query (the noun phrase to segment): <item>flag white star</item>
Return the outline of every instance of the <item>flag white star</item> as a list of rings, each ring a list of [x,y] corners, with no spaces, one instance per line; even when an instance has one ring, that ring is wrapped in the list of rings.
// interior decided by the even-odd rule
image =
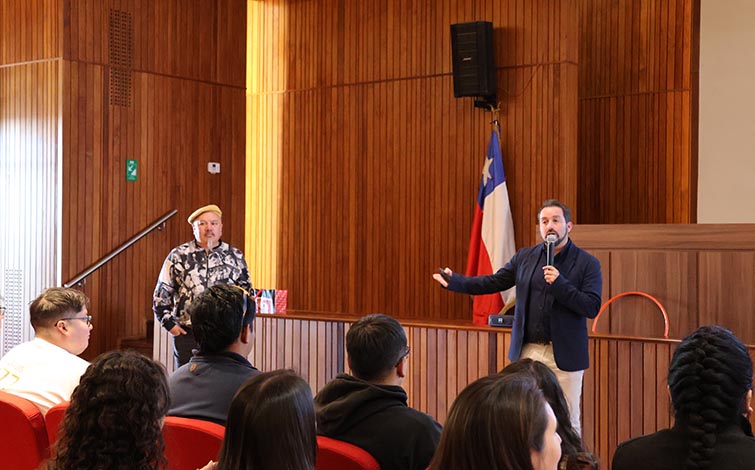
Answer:
[[[492,158],[486,157],[484,165],[482,172],[483,180],[483,185],[486,186],[488,182],[492,177],[490,173],[490,167],[493,161]]]

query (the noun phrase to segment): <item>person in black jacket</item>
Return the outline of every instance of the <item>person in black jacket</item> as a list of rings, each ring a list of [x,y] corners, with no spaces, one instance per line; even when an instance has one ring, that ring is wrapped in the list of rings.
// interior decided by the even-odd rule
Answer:
[[[581,435],[580,402],[584,370],[589,367],[588,339],[586,319],[596,317],[601,306],[602,284],[601,266],[596,258],[572,242],[569,235],[573,227],[570,209],[561,202],[552,199],[544,202],[537,214],[540,235],[545,243],[521,249],[498,272],[483,276],[464,276],[446,267],[442,273],[434,273],[433,278],[450,291],[476,295],[497,293],[516,286],[516,298],[508,357],[512,362],[522,358],[530,358],[544,363],[555,373],[567,399],[573,428]],[[550,264],[548,258],[548,247],[555,255]]]
[[[755,443],[749,421],[752,411],[753,364],[747,349],[730,331],[718,326],[703,326],[685,338],[675,351],[669,368],[668,386],[675,413],[674,427],[627,441],[618,446],[611,465],[614,470],[642,469],[647,470],[677,469],[692,470],[749,470],[755,468]]]
[[[404,330],[398,321],[384,314],[364,316],[350,327],[346,340],[349,366],[354,375],[340,374],[332,381],[322,388],[315,398],[318,434],[353,444],[365,450],[375,458],[383,469],[400,470],[423,470],[428,467],[440,438],[441,425],[428,415],[408,407],[406,392],[401,386],[407,371],[407,360],[410,350]]]

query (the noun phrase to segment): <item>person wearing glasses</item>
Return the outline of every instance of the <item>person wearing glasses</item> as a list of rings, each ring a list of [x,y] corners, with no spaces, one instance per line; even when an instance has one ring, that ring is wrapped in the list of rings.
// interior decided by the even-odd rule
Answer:
[[[196,345],[191,333],[192,327],[191,319],[187,309],[193,300],[209,287],[222,284],[237,285],[250,292],[252,288],[248,268],[242,251],[221,240],[222,232],[222,212],[217,205],[211,204],[195,210],[187,219],[192,228],[195,239],[173,249],[164,261],[153,295],[153,310],[158,322],[174,337],[174,352],[177,368],[188,362]]]
[[[315,398],[318,434],[350,443],[367,451],[378,461],[381,469],[404,470],[423,470],[428,467],[440,439],[441,425],[430,416],[407,406],[407,393],[401,386],[408,371],[408,358],[410,351],[405,333],[400,323],[391,317],[383,314],[374,314],[363,317],[350,327],[346,339],[349,367],[354,375],[340,374],[322,388]]]
[[[168,415],[206,420],[225,425],[230,404],[237,391],[246,380],[260,373],[247,359],[252,349],[254,337],[253,322],[255,315],[254,301],[243,288],[226,285],[217,285],[209,288],[197,297],[188,308],[195,338],[199,346],[198,352],[188,362],[173,373],[169,379],[171,405]]]
[[[17,345],[0,359],[0,390],[22,397],[34,403],[44,413],[53,406],[69,399],[80,378],[90,364],[77,356],[88,347],[90,334],[92,327],[92,316],[87,312],[88,297],[80,291],[66,288],[51,288],[46,290],[30,304],[30,322],[35,331],[35,338],[28,342]]]

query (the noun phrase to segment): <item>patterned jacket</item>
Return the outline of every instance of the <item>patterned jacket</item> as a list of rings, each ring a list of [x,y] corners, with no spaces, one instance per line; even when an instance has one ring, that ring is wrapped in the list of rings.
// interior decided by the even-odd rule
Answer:
[[[164,261],[153,296],[153,310],[157,319],[167,331],[177,324],[184,326],[191,326],[191,320],[186,310],[190,303],[206,289],[219,284],[233,284],[250,291],[252,287],[246,262],[241,251],[222,241],[209,254],[193,240],[173,249]]]

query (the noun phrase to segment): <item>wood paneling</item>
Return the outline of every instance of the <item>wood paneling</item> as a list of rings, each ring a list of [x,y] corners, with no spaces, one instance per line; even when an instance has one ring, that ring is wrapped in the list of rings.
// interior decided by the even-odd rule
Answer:
[[[102,66],[75,63],[71,65],[71,81],[80,85],[70,88],[66,94],[67,107],[78,107],[78,117],[65,121],[64,132],[70,137],[64,140],[64,263],[63,278],[68,279],[173,208],[179,209],[178,216],[168,222],[166,231],[151,234],[90,278],[84,290],[92,296],[92,310],[97,319],[90,346],[91,354],[114,348],[119,338],[144,334],[144,320],[151,315],[151,296],[162,261],[172,247],[193,238],[185,219],[195,208],[211,202],[216,203],[224,210],[224,240],[236,246],[243,246],[243,102],[243,91],[197,82],[150,74],[134,73],[134,105],[130,108],[107,106],[107,97],[96,91],[105,79]],[[136,159],[139,163],[138,182],[125,181],[125,159]],[[208,161],[218,161],[221,166],[221,175],[209,175],[206,170]],[[84,84],[85,76],[95,84]]]
[[[755,245],[751,245],[751,250],[735,252],[713,250],[699,253],[698,281],[699,287],[699,324],[718,324],[724,326],[741,335],[751,342],[755,342],[755,320],[752,315],[755,310],[755,295],[752,290],[755,285]]]
[[[579,81],[579,177],[580,189],[578,197],[579,220],[584,223],[695,223],[697,208],[697,87],[699,44],[699,0],[675,0],[659,2],[650,0],[581,0],[580,4]]]
[[[623,292],[641,291],[656,297],[666,308],[669,318],[669,337],[680,339],[701,325],[718,324],[730,329],[747,343],[755,344],[755,325],[751,316],[755,305],[752,288],[755,283],[755,224],[701,224],[683,225],[661,224],[657,225],[576,225],[571,235],[576,244],[598,255],[602,264],[604,280],[603,301]],[[615,301],[600,318],[598,332],[651,337],[662,337],[663,323],[659,309],[648,299],[631,296]]]
[[[617,251],[611,252],[611,271],[603,271],[610,284],[609,298],[622,292],[631,291],[639,291],[644,292],[660,300],[670,316],[669,338],[682,338],[698,325],[693,313],[698,311],[696,300],[697,283],[694,274],[697,270],[696,252],[669,252],[649,250],[633,251]],[[639,296],[623,298],[610,306],[610,312],[605,313],[601,320],[610,322],[609,332],[633,336],[663,337],[664,324],[661,312],[650,300]]]
[[[110,15],[112,11],[123,12],[131,15],[133,30],[133,69],[139,71],[240,87],[244,87],[246,14],[246,0],[162,0],[158,1],[148,0],[64,0],[66,4],[65,15],[65,59],[106,65],[110,63],[109,46]]]
[[[62,52],[62,44],[61,37],[63,25],[62,14],[64,0],[3,0],[0,4],[0,66],[5,65],[19,64],[32,61],[60,58]]]
[[[66,58],[63,69],[63,282],[69,279],[174,208],[179,211],[162,232],[154,232],[90,277],[84,289],[92,298],[90,309],[96,318],[87,357],[116,348],[120,338],[145,335],[145,319],[151,318],[151,297],[162,262],[171,248],[193,238],[185,218],[199,206],[216,202],[224,212],[223,240],[242,248],[244,244],[245,108],[243,71],[246,3],[242,1],[112,1],[104,2],[70,2],[67,9]],[[120,106],[113,103],[109,85],[111,67],[108,37],[111,9],[131,14],[133,59],[117,64],[131,76],[130,106]],[[125,167],[128,158],[138,161],[138,181],[126,182]],[[220,162],[221,174],[210,175],[206,168],[209,161]]]
[[[518,246],[531,244],[535,212],[544,198],[555,197],[577,205],[577,0],[488,2],[473,0],[412,4],[394,0],[342,2],[324,0],[308,2],[250,2],[247,115],[248,182],[247,250],[256,285],[289,290],[289,308],[332,313],[384,312],[403,318],[471,319],[469,298],[441,291],[430,277],[440,264],[463,270],[484,155],[490,135],[490,113],[474,108],[471,99],[453,99],[449,26],[453,23],[477,20],[494,21],[503,154]]]
[[[627,439],[668,427],[673,423],[673,413],[666,387],[669,362],[678,341],[593,335],[589,340],[591,367],[585,372],[581,408],[583,436],[587,446],[600,457],[601,467],[608,469],[616,446]],[[451,404],[461,390],[476,379],[502,369],[509,361],[504,359],[509,347],[510,330],[403,322],[411,350],[408,375],[402,384],[409,396],[409,405],[433,416],[440,422],[444,422]],[[349,371],[345,361],[345,336],[354,317],[339,320],[335,318],[320,319],[294,315],[260,315],[255,321],[255,348],[249,359],[260,369],[292,368],[306,377],[314,393],[338,373]],[[750,346],[751,355],[755,355],[755,346]]]

